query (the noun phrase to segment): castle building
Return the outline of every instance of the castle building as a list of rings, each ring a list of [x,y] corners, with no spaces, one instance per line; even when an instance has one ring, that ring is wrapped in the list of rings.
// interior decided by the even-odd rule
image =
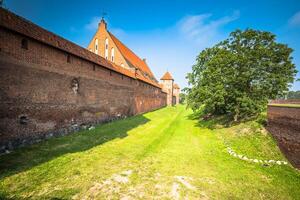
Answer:
[[[174,80],[171,74],[167,71],[161,78],[161,82],[162,90],[167,93],[167,105],[175,105],[179,104],[179,100],[180,86],[179,88],[178,84],[174,83]]]
[[[98,55],[115,64],[133,72],[138,76],[151,82],[155,84],[159,84],[146,62],[146,59],[141,59],[132,51],[119,40],[110,32],[107,29],[107,24],[103,18],[98,25],[98,29],[87,47],[89,51],[93,52]]]
[[[122,67],[123,68],[135,73],[139,77],[147,80],[155,84],[158,84],[158,82],[146,62],[146,59],[142,59],[138,57],[135,53],[126,46],[111,33],[107,28],[107,24],[104,19],[101,19],[100,23],[98,24],[98,28],[94,36],[90,42],[87,48],[90,51],[104,58],[110,62]],[[174,105],[179,104],[179,96],[180,90],[179,85],[175,83],[173,78],[169,72],[166,72],[164,76],[161,78],[161,82],[159,85],[162,87],[163,92],[167,93],[167,105]]]

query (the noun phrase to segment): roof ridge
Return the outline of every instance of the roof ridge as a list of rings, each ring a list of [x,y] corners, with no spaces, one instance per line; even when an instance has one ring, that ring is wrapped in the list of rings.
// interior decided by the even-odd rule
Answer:
[[[110,36],[113,36],[111,37],[115,39],[119,42],[125,47],[138,58],[142,61],[142,59],[137,55],[128,47],[121,41],[109,31],[106,32],[108,32]],[[117,48],[118,48],[118,47],[116,44]]]
[[[117,47],[120,51],[123,56],[133,65],[137,68],[141,70],[142,72],[146,73],[150,76],[154,78],[156,78],[155,77],[149,66],[148,66],[146,62],[142,59],[128,47],[115,36],[110,32],[108,30],[108,32],[112,39],[116,44]],[[141,65],[145,65],[146,66],[141,66],[136,63],[131,59],[130,58],[131,56],[125,54],[127,53],[123,52],[122,53],[122,48],[116,43],[120,43],[125,49],[125,51],[129,51],[129,53],[133,55],[139,61]],[[144,68],[146,69],[143,69]]]

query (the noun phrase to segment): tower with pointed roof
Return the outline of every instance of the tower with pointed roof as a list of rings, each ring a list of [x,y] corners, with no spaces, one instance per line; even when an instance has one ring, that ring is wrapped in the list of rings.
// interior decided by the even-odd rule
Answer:
[[[167,71],[161,78],[161,84],[163,91],[165,91],[167,94],[167,105],[170,106],[179,104],[179,100],[180,86],[179,88],[178,84],[174,83],[174,79],[170,73],[170,72]]]

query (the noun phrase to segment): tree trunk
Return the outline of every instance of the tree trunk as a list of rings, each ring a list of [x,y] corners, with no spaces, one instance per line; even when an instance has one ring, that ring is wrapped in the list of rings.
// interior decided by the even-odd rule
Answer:
[[[238,105],[235,110],[234,118],[234,122],[237,122],[239,115],[239,105]]]

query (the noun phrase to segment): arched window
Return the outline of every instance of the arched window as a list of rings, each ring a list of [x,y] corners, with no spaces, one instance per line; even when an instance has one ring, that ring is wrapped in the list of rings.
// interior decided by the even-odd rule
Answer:
[[[105,41],[105,58],[108,59],[108,38],[106,38]]]
[[[95,53],[98,54],[98,39],[96,39],[95,42]]]
[[[114,62],[114,48],[112,48],[111,51],[111,61]]]

